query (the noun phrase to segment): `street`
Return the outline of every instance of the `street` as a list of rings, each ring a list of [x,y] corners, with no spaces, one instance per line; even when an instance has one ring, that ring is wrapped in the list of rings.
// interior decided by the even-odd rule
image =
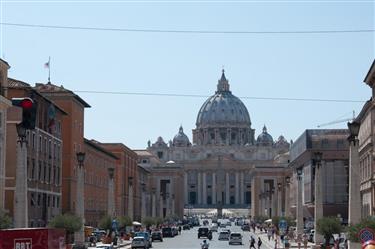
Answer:
[[[158,249],[156,248],[165,249],[193,249],[195,248],[200,249],[200,244],[203,242],[204,238],[198,239],[197,237],[198,231],[198,227],[194,227],[193,229],[182,231],[182,234],[177,236],[173,238],[164,238],[164,242],[159,242],[157,241],[153,242],[153,248]],[[252,232],[251,233],[247,231],[243,232],[239,226],[232,226],[225,228],[231,230],[231,232],[240,232],[243,236],[243,245],[229,245],[228,241],[218,240],[218,233],[216,232],[213,233],[213,238],[210,242],[207,238],[207,240],[210,244],[209,249],[232,248],[249,248],[249,243],[250,235],[254,236]],[[265,249],[268,248],[272,248],[269,244],[263,243],[261,248]],[[255,236],[255,237],[257,241],[257,236]]]

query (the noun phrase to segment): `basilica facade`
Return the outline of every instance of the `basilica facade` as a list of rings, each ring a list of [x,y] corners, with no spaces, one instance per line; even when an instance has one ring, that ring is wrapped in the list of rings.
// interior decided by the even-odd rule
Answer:
[[[249,113],[243,102],[230,91],[230,86],[223,69],[221,77],[218,81],[216,92],[204,102],[198,113],[196,121],[196,127],[192,132],[192,140],[191,142],[181,126],[174,138],[167,143],[161,136],[153,144],[149,140],[146,152],[155,159],[153,164],[144,159],[143,164],[154,173],[153,182],[155,197],[154,201],[160,203],[158,212],[163,216],[173,213],[180,214],[184,208],[228,208],[249,209],[251,215],[280,215],[285,213],[286,198],[284,198],[287,185],[285,180],[287,175],[290,145],[282,135],[275,141],[265,126],[257,137],[252,125]]]

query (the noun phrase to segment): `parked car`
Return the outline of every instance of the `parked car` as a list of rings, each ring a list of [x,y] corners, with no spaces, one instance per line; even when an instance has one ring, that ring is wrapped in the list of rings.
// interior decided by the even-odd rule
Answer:
[[[226,226],[226,224],[224,223],[220,223],[220,228],[225,228]]]
[[[162,233],[163,237],[174,237],[173,232],[171,227],[163,227],[162,229]]]
[[[222,231],[219,233],[218,240],[229,240],[230,234],[228,231]]]
[[[144,237],[146,241],[147,247],[147,248],[151,248],[152,246],[152,240],[150,234],[147,232],[136,232],[135,235],[135,237]]]
[[[178,235],[178,231],[177,227],[172,227],[172,232],[173,236],[174,236]]]
[[[200,227],[198,230],[198,239],[202,237],[206,237],[208,238],[209,233],[209,229],[206,227]]]
[[[184,226],[183,224],[183,230],[190,230],[190,225],[189,224],[185,224]]]
[[[242,245],[242,235],[239,233],[231,233],[229,237],[229,245],[235,244],[239,244]]]
[[[161,231],[153,231],[151,234],[151,236],[152,242],[156,240],[163,242],[163,236]]]
[[[139,248],[148,249],[147,242],[145,238],[143,237],[134,237],[132,241],[131,246],[132,249],[135,248]]]

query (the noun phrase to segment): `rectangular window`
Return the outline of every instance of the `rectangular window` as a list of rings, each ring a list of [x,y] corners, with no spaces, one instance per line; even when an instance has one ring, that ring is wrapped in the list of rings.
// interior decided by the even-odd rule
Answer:
[[[49,163],[48,168],[48,183],[51,183],[51,166]]]
[[[57,180],[56,178],[57,185],[60,185],[60,167],[57,167]]]
[[[43,181],[46,182],[47,174],[47,167],[46,163],[44,163],[43,172],[44,173],[43,176]]]
[[[37,205],[40,206],[41,202],[41,196],[42,195],[38,194],[37,201]]]
[[[35,134],[33,131],[32,136],[32,148],[35,149],[36,145],[35,147],[36,143],[35,145],[36,141],[35,138]]]
[[[60,202],[60,198],[58,197],[56,197],[56,207],[59,208]]]
[[[42,162],[40,161],[38,161],[38,181],[41,181],[42,179]]]
[[[57,184],[56,177],[56,167],[53,167],[53,173],[52,184]]]
[[[53,196],[52,201],[52,207],[54,208],[55,207],[55,203],[56,199],[55,196]]]
[[[31,175],[31,179],[35,179],[35,159],[32,159],[32,164]]]
[[[39,136],[39,151],[42,152],[43,151],[42,148],[42,136]]]
[[[50,207],[50,196],[48,196],[47,199],[47,206]]]
[[[35,197],[34,193],[31,193],[30,204],[32,206],[36,205],[35,204]]]
[[[49,158],[52,158],[52,149],[51,140],[49,140],[48,145],[48,152]]]

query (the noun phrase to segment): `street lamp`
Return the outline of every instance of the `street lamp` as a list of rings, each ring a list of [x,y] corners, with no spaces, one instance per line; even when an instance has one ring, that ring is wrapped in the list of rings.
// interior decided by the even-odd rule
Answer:
[[[323,155],[321,152],[315,152],[313,156],[315,163],[315,198],[314,219],[314,226],[316,230],[317,228],[317,223],[319,219],[323,218],[323,198],[321,178],[322,173],[321,172],[321,163]],[[323,236],[316,232],[315,237],[315,244],[319,243],[323,241]]]
[[[354,145],[356,145],[357,137],[359,133],[360,125],[360,123],[356,121],[352,121],[354,122],[349,122],[347,123],[349,130],[350,134],[348,138],[348,139],[350,143],[354,143]]]
[[[289,184],[290,184],[290,177],[288,175],[285,179],[286,183]]]
[[[21,146],[22,146],[22,142],[24,142],[26,137],[26,131],[27,131],[25,127],[21,124],[17,124],[16,127],[18,136],[21,142]]]
[[[77,154],[76,152],[77,162],[78,160],[78,164],[81,168],[83,165],[83,163],[85,159],[85,153],[83,152],[78,152]]]
[[[278,191],[280,191],[282,187],[282,183],[280,181],[277,185],[278,187]]]
[[[303,213],[302,193],[302,179],[303,167],[298,167],[300,168],[296,168],[297,178],[297,208],[296,212],[297,220],[297,234],[303,234],[304,230]]]
[[[84,209],[85,211],[84,202],[84,173],[83,166],[85,158],[85,153],[84,152],[80,152],[76,153],[76,158],[78,162],[77,178],[76,189],[76,215],[82,219],[82,225],[80,229],[80,230],[75,233],[75,241],[77,245],[81,246],[83,245],[85,240],[84,235],[84,226],[85,222]]]

